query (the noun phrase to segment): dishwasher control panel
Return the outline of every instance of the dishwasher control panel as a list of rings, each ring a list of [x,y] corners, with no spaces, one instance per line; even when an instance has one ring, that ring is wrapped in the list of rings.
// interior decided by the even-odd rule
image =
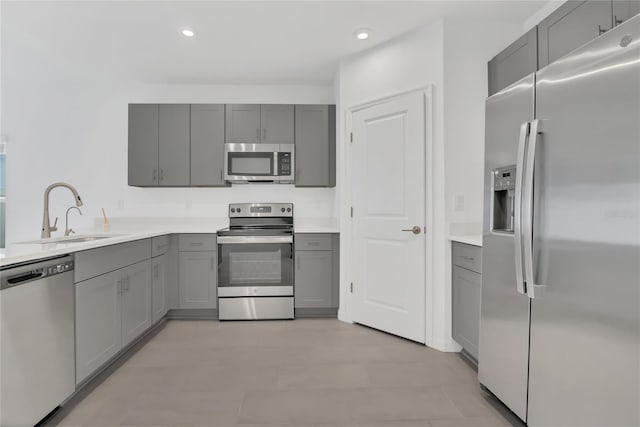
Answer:
[[[74,261],[72,257],[66,256],[59,259],[55,259],[24,265],[14,267],[3,270],[0,285],[0,289],[5,289],[24,284],[37,280],[56,275],[68,272],[73,271],[74,267]]]

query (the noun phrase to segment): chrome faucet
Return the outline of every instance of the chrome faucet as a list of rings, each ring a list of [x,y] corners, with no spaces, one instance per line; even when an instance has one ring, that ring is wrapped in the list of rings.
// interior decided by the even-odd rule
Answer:
[[[42,229],[41,238],[51,238],[51,232],[57,230],[56,223],[57,225],[57,216],[53,226],[50,225],[49,210],[49,193],[55,188],[59,187],[63,187],[67,188],[72,192],[74,196],[78,207],[83,205],[82,201],[76,189],[71,185],[67,183],[60,182],[49,185],[46,189],[44,195],[44,203],[43,222]]]
[[[68,208],[65,214],[65,231],[64,236],[68,236],[72,233],[76,233],[75,232],[72,228],[69,228],[69,219],[68,221],[69,216],[69,212],[74,209],[78,211],[80,215],[82,215],[82,211],[77,207],[75,206],[71,206],[73,207]]]

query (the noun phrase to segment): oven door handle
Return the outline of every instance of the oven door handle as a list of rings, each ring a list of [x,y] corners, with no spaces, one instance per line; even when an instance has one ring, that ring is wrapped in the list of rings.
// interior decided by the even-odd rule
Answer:
[[[217,236],[217,244],[270,244],[293,243],[293,236]]]

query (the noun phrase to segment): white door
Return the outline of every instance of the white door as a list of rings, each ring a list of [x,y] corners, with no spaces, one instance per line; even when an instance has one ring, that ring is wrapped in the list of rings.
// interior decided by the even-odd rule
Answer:
[[[419,342],[425,343],[425,293],[426,239],[424,230],[425,216],[425,95],[418,92],[406,95],[354,112],[352,116],[353,143],[352,148],[353,260],[353,287],[354,321]]]
[[[130,343],[152,325],[152,304],[151,300],[152,296],[151,283],[151,264],[148,260],[130,266],[121,270],[123,279],[122,290],[122,345],[123,347]]]

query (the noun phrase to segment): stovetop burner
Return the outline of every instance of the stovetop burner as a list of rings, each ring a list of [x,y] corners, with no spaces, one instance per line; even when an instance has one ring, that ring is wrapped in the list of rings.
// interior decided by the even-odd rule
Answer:
[[[272,236],[289,235],[293,234],[293,204],[287,203],[245,203],[241,204],[230,204],[229,209],[230,227],[218,231],[218,235],[223,236]]]

